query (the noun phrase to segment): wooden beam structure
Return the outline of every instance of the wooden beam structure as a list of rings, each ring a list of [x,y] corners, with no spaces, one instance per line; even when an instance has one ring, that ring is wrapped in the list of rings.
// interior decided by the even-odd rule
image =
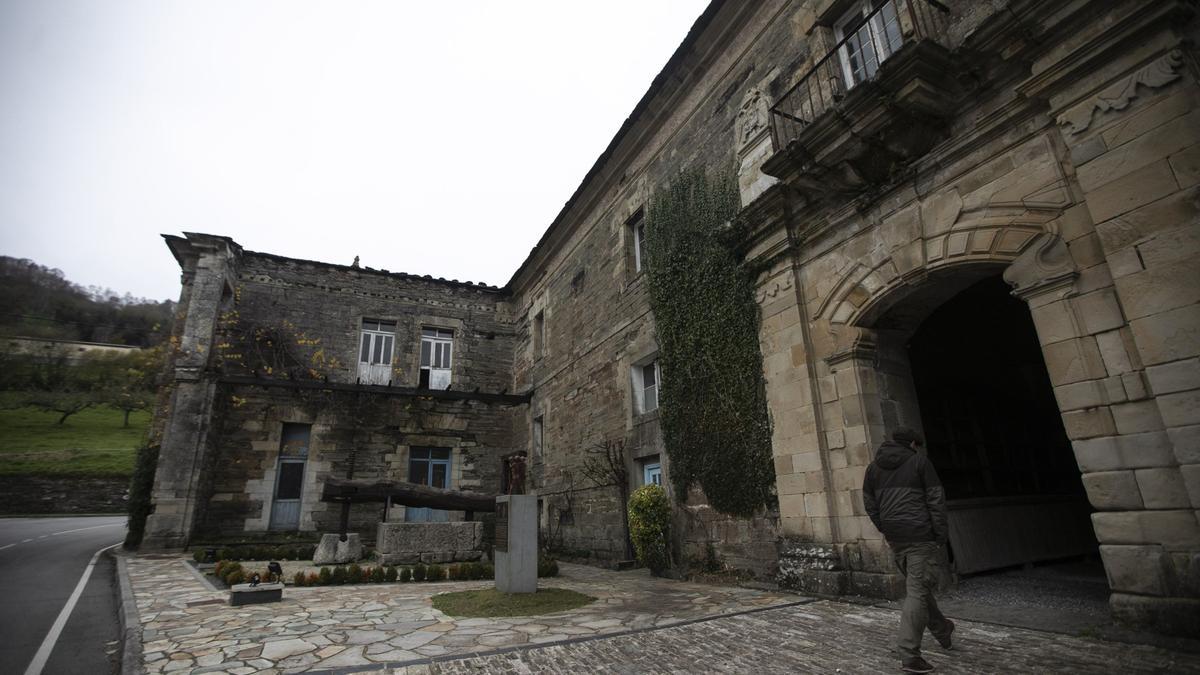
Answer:
[[[494,512],[496,496],[479,493],[438,488],[401,481],[376,479],[350,479],[328,478],[325,483],[322,492],[321,501],[345,503],[380,502],[386,503],[390,499],[391,504],[409,507],[421,507],[472,512]]]

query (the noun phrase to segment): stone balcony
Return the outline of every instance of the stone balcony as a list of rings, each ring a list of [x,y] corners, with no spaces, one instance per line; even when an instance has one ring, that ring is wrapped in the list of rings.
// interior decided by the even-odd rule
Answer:
[[[762,163],[762,172],[777,178],[814,200],[830,193],[854,195],[890,181],[903,165],[922,155],[944,137],[945,122],[959,100],[955,63],[942,38],[949,13],[943,4],[930,0],[890,0],[879,5],[858,24],[841,29],[845,34],[770,110],[773,147],[779,149]],[[831,38],[840,36],[829,29],[823,29]]]

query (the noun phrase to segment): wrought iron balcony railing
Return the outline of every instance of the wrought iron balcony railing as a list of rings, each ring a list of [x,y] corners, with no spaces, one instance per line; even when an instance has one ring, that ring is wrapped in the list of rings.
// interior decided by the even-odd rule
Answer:
[[[856,86],[876,78],[881,66],[907,44],[926,39],[935,40],[941,36],[948,21],[949,9],[937,0],[860,0],[853,10],[834,26],[834,37],[840,41],[826,54],[790,89],[771,108],[775,148],[782,148],[795,139],[818,117],[835,106]]]

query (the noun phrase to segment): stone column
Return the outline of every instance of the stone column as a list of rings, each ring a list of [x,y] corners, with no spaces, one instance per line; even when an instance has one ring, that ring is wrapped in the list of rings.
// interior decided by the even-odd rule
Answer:
[[[1180,34],[1195,17],[1175,3],[1162,3],[1138,16],[1145,25],[1158,24],[1158,32],[1136,36],[1111,36],[1123,51],[1106,70],[1075,79],[1076,85],[1050,98],[1086,204],[1086,221],[1093,229],[1070,243],[1073,257],[1105,262],[1110,287],[1072,299],[1089,343],[1076,361],[1096,376],[1063,393],[1088,406],[1063,415],[1069,429],[1084,428],[1089,436],[1074,443],[1092,503],[1100,510],[1093,518],[1112,592],[1111,605],[1116,616],[1171,632],[1194,634],[1200,624],[1200,369],[1200,219],[1196,207],[1200,186],[1200,88],[1185,64],[1189,56]]]
[[[172,239],[169,243],[184,269],[187,300],[182,334],[173,336],[173,344],[177,350],[172,377],[172,391],[167,410],[158,410],[156,415],[169,415],[162,437],[152,496],[155,511],[148,517],[142,547],[144,551],[186,547],[191,534],[198,508],[199,490],[209,443],[208,435],[217,383],[216,376],[209,368],[222,300],[232,294],[232,264],[236,246],[224,238],[189,234],[187,240]]]

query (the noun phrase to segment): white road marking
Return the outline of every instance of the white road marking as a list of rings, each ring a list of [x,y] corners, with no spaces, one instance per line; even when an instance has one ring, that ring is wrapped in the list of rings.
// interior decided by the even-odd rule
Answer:
[[[60,535],[103,528],[118,527],[126,527],[126,522],[119,522],[110,524],[98,525],[72,529],[48,534],[37,537],[38,540]],[[28,538],[21,541],[8,544],[0,547],[0,551],[2,551],[22,543],[34,542],[34,538]]]
[[[88,530],[111,527],[125,527],[124,521],[119,523],[116,523],[79,528],[63,531],[53,533],[45,536],[57,536],[63,534],[71,533]]]
[[[121,544],[118,542],[96,551],[89,562],[79,582],[62,610],[59,614],[46,637],[39,648],[33,659],[25,671],[25,675],[40,675],[48,660],[56,643],[88,581],[99,557],[104,552]]]

